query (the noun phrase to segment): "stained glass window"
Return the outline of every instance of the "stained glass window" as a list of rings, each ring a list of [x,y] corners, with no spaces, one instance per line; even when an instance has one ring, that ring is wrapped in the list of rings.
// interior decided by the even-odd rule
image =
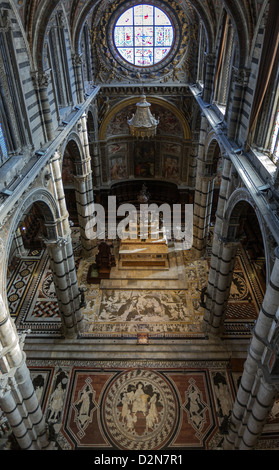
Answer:
[[[279,110],[277,113],[276,121],[275,119],[274,127],[272,135],[271,152],[272,155],[274,160],[279,160]]]
[[[1,123],[0,126],[0,163],[2,163],[8,158],[8,154],[5,140],[4,135],[3,133]]]
[[[160,62],[167,56],[171,49],[174,39],[174,29],[168,16],[160,9],[150,5],[140,4],[125,11],[118,19],[115,24],[114,31],[114,43],[120,55],[128,62],[134,65],[144,67],[151,66]]]

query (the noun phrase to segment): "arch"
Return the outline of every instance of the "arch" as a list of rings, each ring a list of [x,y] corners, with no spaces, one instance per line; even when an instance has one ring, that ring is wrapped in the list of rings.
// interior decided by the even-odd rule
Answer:
[[[248,191],[246,188],[238,188],[231,195],[227,203],[227,208],[224,219],[226,222],[224,225],[224,229],[222,236],[230,241],[237,238],[238,235],[240,235],[239,230],[240,220],[246,210],[247,211],[252,208],[256,215],[260,229],[265,253],[266,267],[266,284],[267,284],[271,274],[272,262],[270,248],[268,244],[269,234],[262,215],[257,207],[252,200]]]
[[[68,137],[61,147],[62,163],[63,161],[66,149],[69,148],[71,152],[71,154],[74,158],[75,163],[81,163],[84,158],[84,152],[82,144],[80,137],[76,132],[72,132]]]
[[[32,69],[32,56],[30,48],[31,46],[30,47],[31,41],[29,44],[28,39],[28,38],[25,30],[23,26],[22,20],[21,20],[19,12],[16,5],[15,6],[14,2],[10,1],[9,3],[12,11],[14,15],[18,26],[22,34],[22,40],[23,40],[27,55],[30,62],[30,66]]]
[[[253,37],[250,51],[248,67],[251,67],[253,57],[255,50],[256,45],[258,41],[258,37],[259,31],[261,28],[265,26],[265,24],[264,20],[269,0],[264,0],[263,4],[259,13],[257,20],[257,22],[254,29],[254,33]]]
[[[90,1],[83,6],[83,9],[79,16],[75,30],[74,30],[72,35],[73,39],[73,44],[74,50],[78,52],[78,53],[82,52],[80,50],[81,36],[84,25],[88,17],[92,12],[94,8],[97,8],[101,1],[97,1],[97,2],[93,4],[93,3],[94,2]]]
[[[191,3],[199,17],[204,26],[207,42],[207,53],[211,53],[214,51],[215,47],[215,42],[214,38],[215,34],[212,22],[204,4],[201,3],[200,0],[190,0]]]
[[[183,113],[174,105],[166,100],[162,98],[158,98],[153,96],[148,96],[148,101],[151,105],[156,104],[166,108],[170,111],[176,116],[180,123],[183,130],[183,135],[185,140],[191,140],[191,133],[190,126]],[[112,108],[107,114],[104,118],[102,123],[100,127],[99,136],[99,140],[105,140],[106,134],[106,130],[109,123],[115,114],[130,105],[135,105],[139,101],[139,97],[134,97],[132,98],[128,98],[123,100]]]
[[[235,30],[238,40],[238,47],[239,55],[238,53],[239,62],[238,66],[243,67],[247,66],[247,63],[249,55],[249,47],[250,41],[249,36],[249,32],[247,28],[247,23],[245,19],[244,9],[243,2],[239,2],[235,0],[224,0],[224,5],[227,11],[230,16],[235,28]]]
[[[32,191],[25,200],[20,203],[11,221],[9,229],[6,236],[6,243],[2,261],[1,264],[2,273],[1,280],[2,284],[0,287],[0,292],[4,293],[6,292],[7,276],[7,271],[9,255],[16,230],[21,220],[24,213],[28,212],[32,205],[36,203],[40,208],[46,224],[54,224],[59,217],[59,212],[58,208],[57,203],[52,194],[47,190],[41,188],[37,188]],[[6,298],[5,294],[2,298]]]
[[[45,69],[44,62],[45,46],[46,44],[48,28],[50,27],[50,21],[56,9],[60,6],[63,11],[65,20],[67,23],[67,27],[70,32],[67,19],[63,5],[61,4],[61,0],[48,0],[48,3],[41,2],[38,8],[38,10],[34,18],[35,29],[33,33],[33,56],[34,70],[42,71]]]
[[[87,111],[87,125],[88,135],[90,139],[90,142],[92,142],[92,137],[94,137],[94,140],[98,140],[98,127],[97,114],[93,107],[94,106],[90,106]]]

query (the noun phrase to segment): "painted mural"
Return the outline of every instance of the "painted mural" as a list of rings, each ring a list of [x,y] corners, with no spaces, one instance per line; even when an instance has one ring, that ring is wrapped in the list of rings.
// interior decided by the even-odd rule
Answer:
[[[171,135],[183,138],[183,129],[181,124],[179,120],[175,114],[171,111],[157,104],[151,104],[151,112],[159,121],[157,132],[158,135]],[[109,123],[106,132],[106,136],[109,137],[119,135],[130,135],[129,127],[127,122],[127,118],[131,118],[131,116],[135,113],[136,105],[134,104],[126,107],[115,114]]]
[[[110,173],[110,179],[112,180],[116,180],[120,179],[127,178],[127,169],[126,160],[125,156],[116,156],[118,157],[111,158],[110,161],[110,165],[109,169]]]
[[[63,161],[62,172],[62,177],[64,185],[73,185],[74,179],[73,180],[73,176],[76,172],[75,167],[75,165],[72,159],[68,157],[64,157]]]
[[[135,177],[155,177],[155,142],[143,142],[136,142],[134,148],[134,171]]]
[[[179,161],[178,157],[173,156],[169,155],[164,155],[163,160],[163,167],[162,176],[167,179],[172,179],[176,181],[179,179]]]

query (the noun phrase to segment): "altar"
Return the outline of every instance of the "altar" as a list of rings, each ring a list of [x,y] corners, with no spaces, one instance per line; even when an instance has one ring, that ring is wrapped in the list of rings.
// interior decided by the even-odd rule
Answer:
[[[148,225],[146,236],[143,238],[140,232],[139,224],[135,224],[134,226],[130,226],[130,237],[126,239],[122,239],[120,243],[118,269],[143,269],[147,268],[158,269],[169,269],[168,248],[167,240],[163,227],[155,232],[151,224]]]

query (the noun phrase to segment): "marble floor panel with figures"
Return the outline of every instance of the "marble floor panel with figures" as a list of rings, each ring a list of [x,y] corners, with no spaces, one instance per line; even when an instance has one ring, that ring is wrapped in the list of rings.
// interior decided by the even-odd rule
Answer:
[[[28,365],[35,390],[41,404],[55,447],[60,450],[174,450],[192,449],[199,450],[212,450],[221,448],[224,438],[228,431],[228,423],[243,368],[243,362],[236,363],[225,361],[191,361],[179,362],[135,361],[125,362],[111,360],[107,362],[65,361],[56,363],[45,361],[29,361]],[[258,446],[261,449],[278,447],[278,432],[279,406],[277,401],[270,413]]]
[[[201,291],[207,284],[209,265],[209,256],[199,260],[191,259],[190,252],[180,253],[175,262],[173,257],[169,270],[161,273],[141,270],[136,271],[130,270],[120,271],[117,267],[112,270],[110,278],[102,280],[100,284],[88,284],[87,275],[94,259],[84,260],[80,254],[80,243],[78,230],[73,230],[73,245],[79,286],[85,287],[85,306],[82,310],[85,328],[81,336],[88,338],[110,337],[119,338],[133,338],[143,334],[158,338],[204,338],[201,325],[205,309],[201,305]],[[43,249],[30,251],[24,258],[19,259],[13,271],[9,275],[7,287],[7,298],[10,312],[19,330],[31,329],[32,335],[60,337],[61,321],[47,251]],[[252,328],[259,312],[264,293],[264,288],[261,283],[256,268],[251,262],[244,249],[239,249],[237,254],[225,324],[224,336],[228,338],[235,337],[250,337]]]

